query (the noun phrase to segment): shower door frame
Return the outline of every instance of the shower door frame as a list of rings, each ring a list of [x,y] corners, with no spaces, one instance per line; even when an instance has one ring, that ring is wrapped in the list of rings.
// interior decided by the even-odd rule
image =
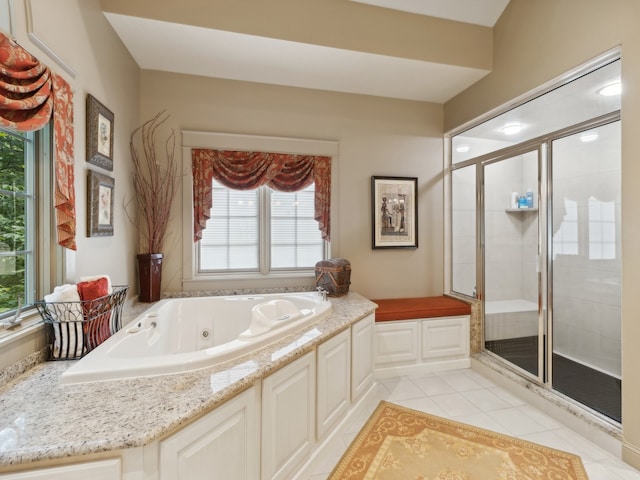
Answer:
[[[554,286],[553,281],[554,267],[552,246],[553,242],[553,205],[551,201],[553,197],[553,150],[552,145],[553,141],[581,133],[617,122],[621,122],[621,114],[620,109],[612,112],[558,131],[550,135],[545,141],[547,152],[545,166],[547,174],[547,192],[545,217],[546,239],[545,243],[547,252],[544,258],[545,260],[547,309],[547,326],[548,333],[546,341],[546,362],[547,366],[544,385],[551,389],[556,393],[565,397],[583,408],[590,408],[553,388],[553,363],[554,347],[553,342]],[[609,422],[610,419],[602,417]]]
[[[563,395],[553,388],[553,268],[552,247],[553,240],[552,215],[552,168],[553,154],[551,146],[553,141],[622,120],[620,110],[612,112],[491,153],[468,160],[452,166],[452,170],[476,164],[476,257],[478,261],[476,272],[476,280],[478,288],[478,298],[482,303],[482,351],[496,358],[506,366],[520,374],[529,378],[542,387],[549,389],[560,395]],[[485,349],[484,327],[485,277],[486,270],[485,261],[485,196],[484,167],[519,155],[538,151],[538,331],[538,375],[534,375],[492,352]],[[584,408],[589,408],[567,396],[566,398]]]
[[[548,360],[546,355],[544,338],[550,336],[548,332],[549,322],[545,320],[546,306],[546,285],[548,277],[544,269],[545,262],[540,261],[546,253],[546,223],[541,220],[546,219],[547,199],[547,190],[545,184],[542,180],[546,174],[547,164],[545,157],[547,143],[537,139],[533,139],[480,157],[475,159],[476,169],[477,209],[477,248],[476,257],[479,261],[476,280],[478,287],[478,296],[482,303],[482,351],[497,358],[521,374],[536,380],[538,384],[545,385],[545,364]],[[485,167],[529,153],[537,153],[537,182],[536,189],[538,201],[537,224],[537,292],[538,314],[538,330],[537,375],[533,374],[492,352],[485,348],[485,322],[486,280],[485,203]]]

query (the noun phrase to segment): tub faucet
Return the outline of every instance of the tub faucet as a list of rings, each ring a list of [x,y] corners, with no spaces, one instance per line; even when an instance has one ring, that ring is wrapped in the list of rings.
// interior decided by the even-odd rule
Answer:
[[[316,288],[317,294],[322,300],[323,302],[327,300],[327,290],[326,290],[321,286],[320,286]]]

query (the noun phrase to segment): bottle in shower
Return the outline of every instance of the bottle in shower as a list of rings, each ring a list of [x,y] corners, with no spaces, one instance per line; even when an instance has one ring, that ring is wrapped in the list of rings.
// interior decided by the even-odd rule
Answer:
[[[511,209],[515,209],[519,208],[519,198],[520,196],[518,192],[514,189],[510,198],[510,207]]]
[[[533,192],[532,189],[528,189],[526,193],[526,207],[529,208],[533,208],[534,204],[533,196]]]

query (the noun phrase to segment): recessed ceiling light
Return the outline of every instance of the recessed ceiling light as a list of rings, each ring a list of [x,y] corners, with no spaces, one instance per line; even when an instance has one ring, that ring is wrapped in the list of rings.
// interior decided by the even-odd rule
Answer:
[[[469,151],[470,150],[470,146],[467,144],[461,144],[456,147],[456,151],[459,153],[465,153]]]
[[[620,81],[617,81],[610,83],[601,88],[597,91],[600,95],[607,96],[613,96],[621,94],[622,87]]]
[[[580,137],[581,142],[585,143],[592,142],[598,139],[599,135],[597,131],[588,131],[581,134]]]
[[[521,124],[517,123],[510,123],[506,125],[501,129],[502,133],[506,135],[514,135],[522,131],[523,127]]]

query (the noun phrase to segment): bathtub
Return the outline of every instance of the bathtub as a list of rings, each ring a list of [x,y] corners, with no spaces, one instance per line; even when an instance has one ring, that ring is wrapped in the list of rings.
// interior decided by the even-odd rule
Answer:
[[[62,384],[71,384],[178,373],[212,366],[238,357],[275,341],[328,315],[332,309],[332,303],[313,291],[300,293],[163,299],[139,316],[64,372],[61,378]]]

